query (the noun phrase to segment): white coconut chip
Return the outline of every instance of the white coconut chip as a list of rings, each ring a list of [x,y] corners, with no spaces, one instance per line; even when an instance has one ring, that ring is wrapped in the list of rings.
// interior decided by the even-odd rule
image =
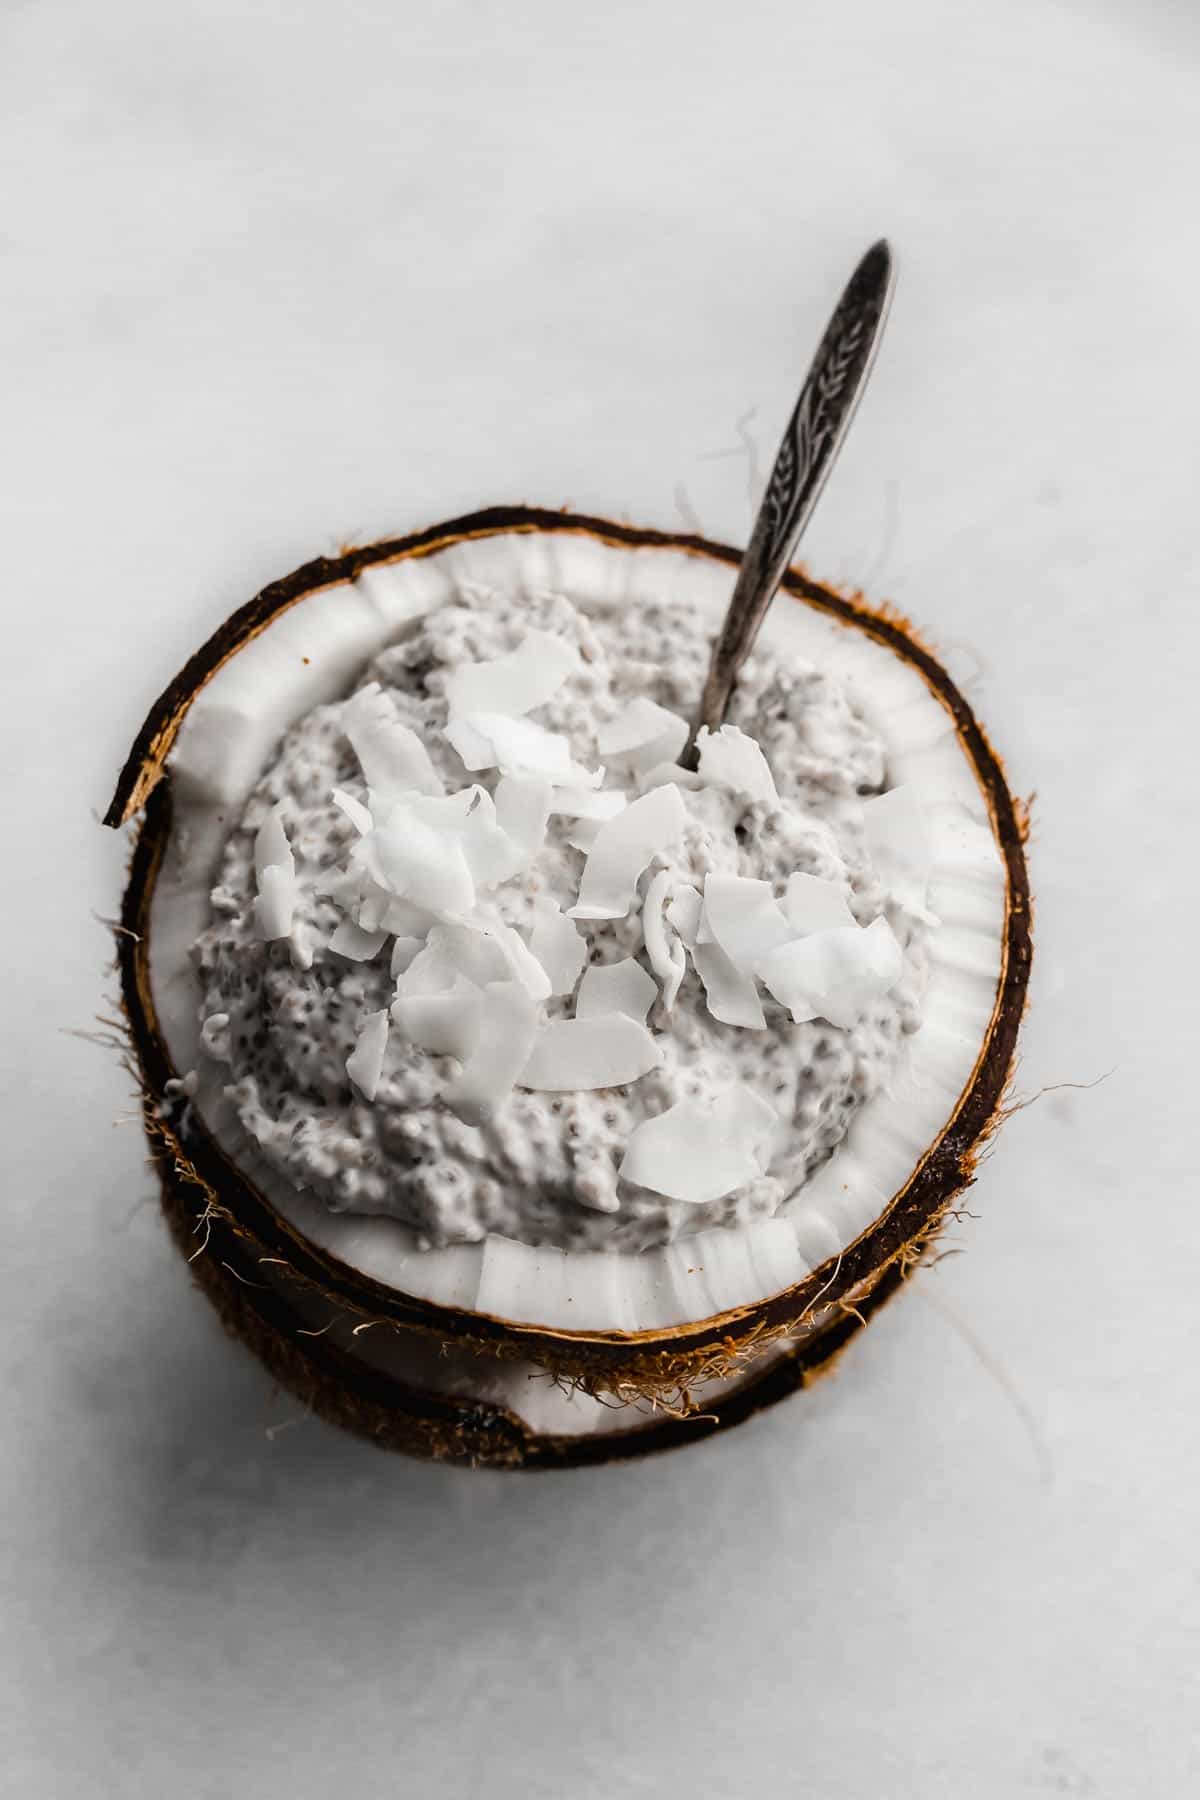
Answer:
[[[432,926],[438,922],[438,914],[398,898],[372,883],[368,883],[367,891],[359,903],[354,914],[357,923],[365,930],[383,929],[385,932],[423,940]]]
[[[414,791],[430,795],[441,795],[444,787],[419,736],[399,718],[393,699],[373,682],[355,692],[343,708],[342,726],[358,760],[368,787],[387,793]]]
[[[696,970],[705,989],[708,1011],[721,1022],[751,1030],[765,1029],[765,1017],[753,976],[741,971],[716,941],[703,941],[699,934],[691,952]]]
[[[294,873],[282,864],[266,865],[258,877],[258,893],[253,903],[253,914],[258,936],[267,942],[290,938],[292,931],[297,895],[297,886]]]
[[[723,724],[716,733],[702,726],[696,736],[699,772],[705,783],[724,787],[752,801],[762,801],[773,806],[778,804],[778,797],[772,772],[758,743],[734,725]]]
[[[371,961],[378,953],[388,934],[382,929],[371,931],[364,930],[347,917],[339,922],[329,942],[328,948],[348,960],[359,962]]]
[[[753,974],[764,956],[793,937],[795,933],[776,900],[769,882],[711,871],[706,878],[704,892],[704,918],[713,939],[737,967],[747,974]]]
[[[602,821],[580,818],[573,821],[564,834],[564,841],[571,847],[579,851],[586,857],[593,847],[601,826]]]
[[[486,928],[505,956],[510,975],[523,986],[536,1003],[549,997],[551,989],[549,976],[538,959],[534,957],[517,929],[498,919]]]
[[[790,1010],[795,1023],[822,1017],[835,1027],[852,1028],[869,1006],[892,990],[903,971],[903,953],[885,917],[880,917],[864,930],[857,926],[820,931],[782,946],[765,957],[758,972],[771,993]]]
[[[368,791],[368,802],[374,828],[384,829],[394,822],[402,824],[410,817],[415,817],[439,831],[461,833],[478,801],[478,796],[485,791],[479,784],[469,783],[449,793],[433,796],[412,792],[399,794],[373,789]]]
[[[643,939],[652,970],[660,985],[663,1007],[668,1013],[672,1010],[686,971],[686,955],[679,933],[667,923],[668,900],[676,881],[669,870],[661,870],[654,876],[647,891],[642,911]]]
[[[449,721],[444,734],[470,772],[495,767],[505,774],[545,779],[557,785],[598,787],[603,779],[603,769],[591,772],[572,762],[569,741],[564,735],[548,731],[530,720],[477,711]]]
[[[709,1103],[686,1099],[636,1127],[630,1135],[619,1172],[622,1179],[670,1198],[693,1204],[706,1204],[726,1196],[764,1173],[769,1161],[771,1139],[779,1123],[775,1110],[750,1087],[736,1086],[723,1090]]]
[[[410,994],[397,997],[390,1009],[391,1019],[407,1040],[432,1053],[453,1056],[466,1063],[479,1041],[483,1002],[482,990],[459,975],[450,991],[430,994]]]
[[[543,967],[550,981],[552,994],[566,995],[572,992],[587,960],[587,946],[574,923],[564,915],[557,903],[550,896],[540,895],[536,898],[534,922],[529,941],[529,951]]]
[[[393,980],[406,971],[422,948],[422,939],[415,936],[400,935],[395,937],[392,948],[390,963],[390,974]]]
[[[401,802],[390,809],[386,825],[376,827],[355,846],[351,856],[360,856],[370,876],[393,895],[432,912],[468,913],[475,905],[475,885],[460,834],[442,824],[435,825],[422,818],[415,809]]]
[[[509,960],[497,938],[469,925],[440,923],[431,928],[427,940],[397,977],[397,996],[431,995],[454,991],[457,981],[463,978],[478,988],[511,978]]]
[[[268,867],[283,866],[294,872],[294,860],[279,806],[274,806],[266,816],[256,834],[254,848],[254,860],[256,877],[260,877]]]
[[[928,878],[932,855],[929,830],[914,788],[909,784],[903,784],[863,803],[862,816],[866,846],[877,874],[884,887],[901,906],[925,923],[936,926],[940,920],[926,909]]]
[[[520,872],[532,862],[544,844],[549,814],[552,809],[553,790],[546,780],[505,775],[497,782],[494,794],[496,822],[519,849],[522,860],[515,873]]]
[[[466,1123],[479,1126],[488,1120],[512,1089],[529,1056],[538,1028],[538,1005],[524,985],[517,981],[489,983],[483,991],[476,1045],[458,1075],[448,1085],[443,1096],[447,1105]]]
[[[358,1033],[355,1047],[346,1060],[346,1072],[366,1100],[371,1102],[375,1100],[381,1076],[388,1034],[388,1014],[385,1009],[367,1015]]]
[[[632,1082],[662,1063],[662,1050],[645,1026],[620,1012],[592,1018],[552,1020],[539,1028],[529,1056],[519,1076],[517,1085],[540,1091],[568,1091],[616,1087]]]
[[[636,771],[650,769],[665,762],[672,764],[687,741],[689,728],[685,720],[646,697],[640,696],[630,701],[615,718],[597,728],[596,739],[599,754],[619,766]]]
[[[283,823],[280,808],[275,806],[268,814],[256,834],[254,849],[257,895],[253,903],[253,915],[258,935],[265,941],[277,941],[291,936],[298,893],[294,859]]]
[[[459,666],[447,676],[444,689],[451,717],[474,713],[489,713],[513,717],[523,715],[549,700],[579,664],[579,654],[566,640],[537,629],[529,629],[518,649],[495,660]]]
[[[625,958],[609,964],[591,964],[584,973],[576,1001],[575,1016],[578,1021],[621,1013],[643,1025],[659,991],[657,983],[634,958]]]
[[[549,790],[547,783],[524,783],[506,778],[499,782],[496,799],[482,785],[473,782],[446,796],[428,797],[414,794],[382,797],[372,815],[376,831],[402,833],[414,817],[437,832],[456,836],[475,884],[492,887],[524,870],[542,844]],[[520,837],[509,832],[499,820],[498,805],[500,798]],[[376,856],[377,845],[358,846],[351,850],[351,859]],[[529,795],[519,793],[525,787],[532,789]],[[541,837],[536,835],[541,814]]]
[[[788,878],[783,905],[784,914],[796,934],[807,935],[817,931],[854,926],[856,922],[848,904],[844,884],[797,871]]]
[[[676,886],[665,910],[665,916],[680,938],[686,949],[690,951],[696,947],[703,914],[703,900],[699,891],[688,883]]]
[[[293,965],[302,970],[311,969],[313,962],[313,941],[309,928],[301,922],[294,921],[289,941],[290,955]]]
[[[624,810],[627,804],[627,794],[621,789],[594,789],[566,786],[552,789],[550,811],[568,817],[599,822],[608,820]]]
[[[676,762],[661,762],[643,772],[639,771],[636,778],[640,791],[647,792],[653,788],[672,783],[682,790],[698,791],[708,785],[699,771],[685,768]]]
[[[475,786],[473,804],[461,827],[461,837],[466,858],[476,885],[491,886],[508,879],[524,866],[526,858],[524,850],[499,824],[494,799],[482,786]]]
[[[668,849],[681,837],[686,815],[680,791],[672,783],[638,798],[612,819],[602,824],[588,853],[582,877],[578,904],[570,910],[571,916],[583,919],[606,919],[626,917],[635,899],[638,880],[655,855]]]
[[[365,804],[344,790],[336,787],[331,790],[331,801],[348,817],[361,837],[372,829],[373,823],[372,814]]]
[[[602,824],[626,809],[627,793],[618,789],[585,789],[568,787],[553,789],[551,810],[573,820],[565,835],[565,841],[586,855],[590,852]]]

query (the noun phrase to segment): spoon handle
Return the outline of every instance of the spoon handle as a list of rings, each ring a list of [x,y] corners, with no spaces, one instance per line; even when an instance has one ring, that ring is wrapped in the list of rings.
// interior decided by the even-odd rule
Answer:
[[[887,314],[893,283],[893,262],[887,240],[880,240],[863,257],[846,287],[827,326],[782,441],[712,656],[692,737],[703,724],[715,730],[722,722],[740,667],[753,646],[764,617],[835,460],[871,368]]]

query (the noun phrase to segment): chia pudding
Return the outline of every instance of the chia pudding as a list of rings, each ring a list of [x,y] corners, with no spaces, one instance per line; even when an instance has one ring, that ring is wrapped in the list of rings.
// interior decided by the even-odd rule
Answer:
[[[344,873],[360,833],[353,803],[371,796],[347,732],[347,700],[317,707],[285,734],[224,848],[209,925],[192,949],[202,988],[202,1039],[207,1055],[227,1067],[227,1092],[245,1129],[277,1173],[337,1211],[388,1215],[413,1228],[423,1248],[477,1240],[492,1232],[533,1245],[629,1252],[775,1215],[833,1153],[857,1111],[887,1084],[904,1035],[920,1027],[928,922],[886,888],[868,851],[863,802],[887,789],[884,746],[835,680],[813,668],[752,655],[741,674],[728,719],[760,748],[774,782],[768,794],[677,775],[682,829],[658,848],[636,884],[639,903],[657,877],[683,892],[703,892],[710,875],[764,882],[780,903],[797,873],[840,887],[856,930],[884,919],[896,943],[896,978],[847,1024],[796,1016],[768,990],[760,992],[761,1026],[718,1019],[694,956],[679,956],[682,978],[672,999],[662,985],[636,903],[623,918],[578,917],[577,902],[597,822],[554,811],[529,865],[490,890],[488,904],[527,943],[548,900],[575,920],[590,968],[634,961],[654,984],[646,1023],[658,1061],[632,1081],[560,1091],[517,1083],[478,1123],[446,1104],[461,1059],[425,1048],[391,1025],[372,1099],[347,1074],[367,1016],[386,1015],[397,991],[387,946],[356,961],[331,945],[345,917]],[[571,670],[529,718],[566,741],[576,770],[596,769],[597,736],[642,700],[689,719],[698,701],[711,647],[703,622],[685,605],[655,605],[590,616],[557,594],[518,599],[463,592],[373,659],[356,692],[376,683],[399,719],[417,735],[446,791],[497,788],[496,768],[467,769],[446,734],[455,674],[518,652],[530,632],[549,634],[572,649]],[[779,1124],[758,1168],[718,1198],[677,1199],[619,1172],[634,1132],[682,1102],[703,1104],[737,1089],[768,1103]],[[256,922],[256,844],[272,814],[282,824],[295,865],[294,920],[290,940],[266,941]],[[574,989],[542,999],[542,1024],[575,1017]],[[637,791],[638,777],[610,765],[603,785]]]

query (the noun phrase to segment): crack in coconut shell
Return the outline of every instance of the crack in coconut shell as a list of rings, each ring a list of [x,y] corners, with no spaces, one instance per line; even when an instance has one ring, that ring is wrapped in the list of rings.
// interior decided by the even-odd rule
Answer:
[[[564,533],[623,548],[663,548],[737,567],[740,551],[693,536],[637,528],[599,519],[521,507],[496,507],[401,538],[316,560],[262,591],[215,632],[152,706],[119,778],[105,822],[117,827],[144,809],[123,902],[117,945],[123,1004],[168,1209],[198,1192],[234,1248],[285,1273],[284,1277],[367,1325],[391,1325],[479,1354],[533,1363],[596,1397],[678,1407],[704,1381],[739,1373],[769,1345],[819,1327],[823,1342],[830,1317],[859,1329],[839,1308],[881,1303],[928,1248],[955,1196],[971,1183],[980,1152],[1000,1121],[1027,990],[1031,953],[1031,904],[1024,850],[1029,812],[1010,794],[1001,764],[967,701],[901,614],[815,583],[797,569],[785,574],[782,591],[879,641],[916,671],[953,720],[958,742],[985,799],[1005,870],[1006,899],[1001,966],[995,1005],[971,1075],[948,1122],[880,1216],[844,1250],[785,1291],[694,1323],[635,1332],[570,1330],[527,1325],[424,1300],[383,1285],[306,1241],[273,1208],[195,1119],[179,1131],[161,1115],[168,1081],[179,1078],[159,1028],[149,978],[149,909],[172,822],[167,760],[190,703],[215,672],[283,612],[315,590],[355,579],[364,568],[427,556],[472,539],[512,533]],[[340,1352],[339,1376],[363,1392],[369,1371]]]

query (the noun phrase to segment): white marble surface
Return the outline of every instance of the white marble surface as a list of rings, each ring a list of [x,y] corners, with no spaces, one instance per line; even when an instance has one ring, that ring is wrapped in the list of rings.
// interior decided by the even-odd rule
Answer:
[[[1181,1796],[1198,1780],[1197,1376],[1195,688],[1199,21],[1189,2],[797,5],[530,4],[43,4],[0,9],[2,237],[0,500],[8,638],[0,713],[8,842],[2,1104],[6,1147],[1,1792],[34,1800],[415,1795],[563,1800],[802,1793],[833,1800]],[[101,1011],[99,970],[124,851],[93,822],[142,710],[194,643],[259,584],[320,550],[504,497],[566,503],[743,537],[750,472],[738,430],[767,458],[839,277],[880,229],[899,246],[902,284],[879,374],[806,549],[813,570],[894,598],[928,628],[986,713],[1020,790],[1036,789],[1039,961],[1020,1090],[1077,1080],[1012,1120],[974,1190],[962,1248],[873,1327],[833,1384],[714,1444],[649,1465],[533,1480],[442,1471],[387,1458],[308,1421],[217,1331],[157,1223],[115,1058],[63,1033]]]

